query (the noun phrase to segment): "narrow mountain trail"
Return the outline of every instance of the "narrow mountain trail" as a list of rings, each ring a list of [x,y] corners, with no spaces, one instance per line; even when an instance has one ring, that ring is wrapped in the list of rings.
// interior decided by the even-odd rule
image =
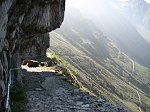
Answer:
[[[136,88],[135,89],[138,97],[139,103],[139,104],[138,108],[139,112],[142,112],[140,105],[142,104],[140,95]],[[135,71],[135,64],[133,60],[131,59],[132,64],[132,68],[131,77],[132,75]],[[128,57],[127,55],[123,53],[116,47],[118,51],[117,59],[118,58],[119,60],[121,53],[127,56]],[[130,84],[130,83],[129,82],[129,84]]]
[[[136,92],[138,97],[139,103],[139,107],[138,105],[139,112],[142,112],[140,105],[141,105],[141,98],[139,93],[136,89]],[[132,71],[131,76],[135,71],[135,64],[133,60],[131,60],[132,62]]]
[[[136,90],[139,100],[139,111],[142,112],[141,109],[140,104],[141,106],[141,98],[139,92]]]
[[[135,71],[135,64],[133,60],[131,60],[132,62],[132,75]]]
[[[119,60],[121,53],[121,52],[117,47],[118,53],[117,59],[118,58]]]
[[[59,74],[55,73],[54,70],[50,70],[54,72],[43,70],[39,67],[37,68],[33,68],[23,67],[24,80],[26,89],[27,91],[27,96],[28,100],[27,107],[27,112],[128,112],[125,109],[114,106],[113,105],[108,103],[101,99],[91,95],[90,94],[71,85],[67,82],[65,77]]]

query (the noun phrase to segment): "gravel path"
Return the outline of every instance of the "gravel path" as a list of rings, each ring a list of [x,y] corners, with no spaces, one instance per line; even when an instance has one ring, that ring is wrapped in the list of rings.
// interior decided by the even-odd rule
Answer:
[[[76,88],[68,83],[69,82],[63,81],[64,77],[52,72],[35,72],[35,68],[34,67],[34,72],[30,71],[30,72],[25,71],[27,70],[23,70],[23,74],[25,75],[25,83],[27,91],[28,102],[27,107],[27,112],[127,112],[127,111],[121,108],[119,108],[108,103],[103,100],[90,95],[88,93]],[[36,68],[37,70],[38,71],[39,68]]]

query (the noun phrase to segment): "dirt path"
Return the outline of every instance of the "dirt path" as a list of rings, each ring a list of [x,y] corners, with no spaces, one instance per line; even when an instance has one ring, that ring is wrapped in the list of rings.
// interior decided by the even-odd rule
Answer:
[[[132,75],[135,71],[135,64],[133,60],[131,60],[132,62]]]
[[[136,90],[139,100],[139,111],[142,112],[141,109],[140,104],[141,106],[141,98],[139,92]]]
[[[128,112],[122,108],[119,108],[108,103],[103,100],[93,96],[89,94],[88,93],[76,88],[68,83],[69,82],[64,81],[65,77],[58,75],[58,74],[46,71],[42,72],[43,71],[39,68],[33,68],[34,73],[33,71],[32,73],[32,68],[25,68],[30,71],[23,70],[23,73],[25,77],[25,83],[27,91],[28,102],[27,107],[27,112],[105,112]],[[37,71],[39,72],[34,72]]]
[[[121,53],[121,52],[117,47],[118,51],[118,55],[117,57],[119,60]]]
[[[141,105],[141,98],[139,93],[136,89],[137,97],[138,95],[139,104],[139,108],[138,106],[139,112],[142,112],[140,105]],[[132,62],[132,71],[131,76],[135,71],[135,64],[133,60],[131,60]]]
[[[136,90],[136,92],[138,97],[138,100],[139,100],[139,106],[138,106],[139,112],[142,112],[140,105],[141,105],[141,98],[139,92]],[[132,62],[132,72],[131,72],[131,77],[132,75],[135,72],[135,64],[134,61],[131,59],[131,62]],[[119,59],[121,54],[121,51],[117,48],[118,49],[118,55],[117,58]],[[122,53],[128,57],[126,54]],[[137,89],[135,88],[135,89]],[[130,83],[129,84],[130,84]]]

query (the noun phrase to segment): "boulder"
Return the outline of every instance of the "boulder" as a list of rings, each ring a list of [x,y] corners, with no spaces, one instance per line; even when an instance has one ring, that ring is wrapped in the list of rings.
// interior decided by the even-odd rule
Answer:
[[[29,60],[23,60],[22,66],[23,65],[27,65],[27,64]]]
[[[27,66],[30,67],[39,67],[39,62],[37,61],[32,60],[28,60]]]
[[[52,59],[47,62],[48,66],[49,67],[57,65],[57,63],[55,59]]]
[[[43,66],[48,66],[47,62],[40,62],[40,65]]]

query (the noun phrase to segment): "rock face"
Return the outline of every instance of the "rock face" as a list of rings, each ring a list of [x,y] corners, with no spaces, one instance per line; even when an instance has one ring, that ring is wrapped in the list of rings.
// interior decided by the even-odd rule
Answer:
[[[49,46],[49,34],[47,33],[45,34],[43,34],[34,38],[31,40],[31,39],[23,41],[23,45],[22,43],[20,50],[22,60],[23,59],[31,59],[40,57],[45,55],[46,53],[46,51]]]
[[[6,89],[5,89],[8,82],[8,77],[9,77],[8,73],[11,68],[20,68],[20,57],[28,58],[34,56],[40,56],[45,55],[46,49],[49,46],[48,41],[49,43],[47,31],[48,32],[49,32],[59,27],[60,27],[64,17],[65,4],[65,0],[0,0],[0,103],[6,95]],[[12,73],[15,82],[16,81],[21,81],[21,74],[20,70],[14,70]]]

